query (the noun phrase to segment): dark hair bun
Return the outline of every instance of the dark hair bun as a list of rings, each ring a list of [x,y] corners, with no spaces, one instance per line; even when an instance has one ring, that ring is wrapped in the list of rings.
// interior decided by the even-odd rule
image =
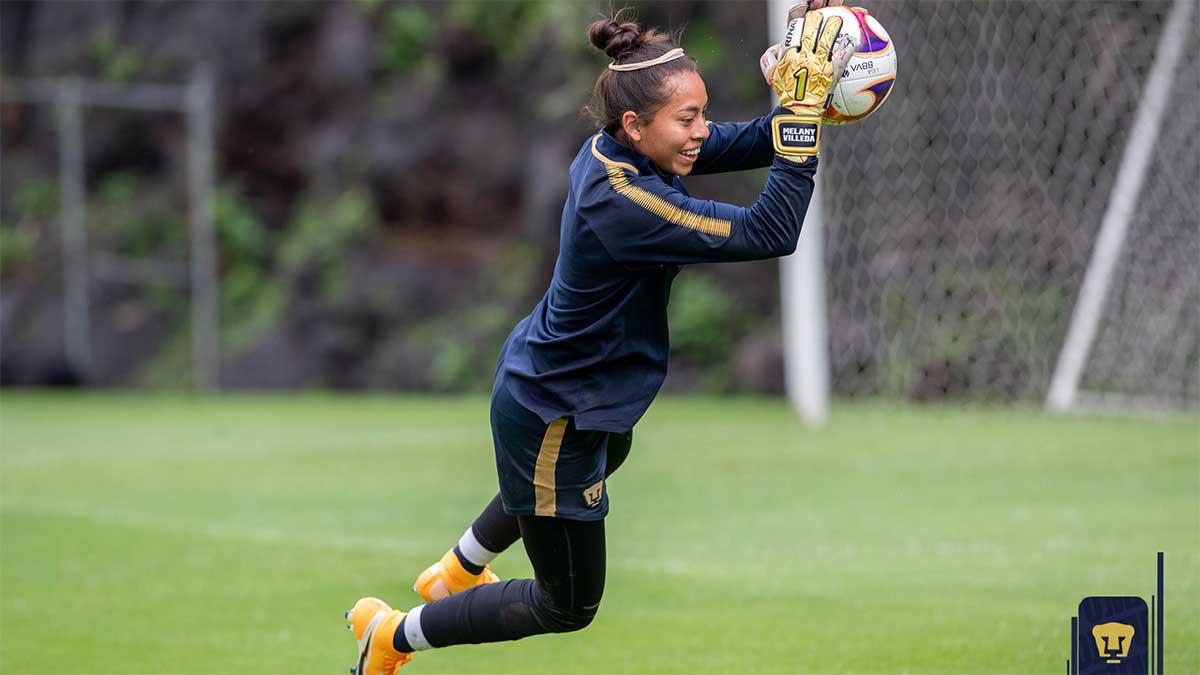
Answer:
[[[587,31],[590,42],[598,49],[605,52],[609,57],[615,60],[637,48],[642,37],[642,29],[638,24],[631,22],[620,22],[618,17],[594,21],[590,24]]]

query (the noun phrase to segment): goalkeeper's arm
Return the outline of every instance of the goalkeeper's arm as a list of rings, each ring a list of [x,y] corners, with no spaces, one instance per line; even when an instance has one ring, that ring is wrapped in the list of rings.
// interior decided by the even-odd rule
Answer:
[[[799,163],[775,155],[763,190],[754,204],[746,207],[691,197],[653,175],[643,175],[616,165],[609,167],[601,181],[590,185],[579,197],[576,209],[613,259],[630,267],[652,265],[755,260],[787,255],[795,250],[801,227],[813,190],[817,159]],[[777,116],[791,116],[787,111],[781,111]]]
[[[766,115],[747,122],[723,122],[709,123],[710,136],[704,143],[691,175],[711,174],[769,167],[775,155],[775,151],[771,126],[772,115]],[[799,28],[806,13],[823,7],[844,5],[844,0],[807,0],[792,7],[788,14],[789,28],[794,28],[792,42],[799,43]],[[768,84],[773,86],[772,77],[774,69],[781,59],[784,41],[767,48],[760,60],[760,67]]]

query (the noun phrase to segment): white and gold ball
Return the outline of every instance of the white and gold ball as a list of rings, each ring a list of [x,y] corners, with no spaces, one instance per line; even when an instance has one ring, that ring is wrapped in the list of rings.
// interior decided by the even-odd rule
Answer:
[[[827,7],[821,11],[827,15],[834,15],[843,17],[843,26],[836,41],[858,39],[860,45],[855,54],[851,56],[840,80],[833,92],[831,101],[824,114],[825,124],[844,125],[864,119],[882,106],[890,93],[896,80],[897,70],[897,56],[894,44],[890,36],[880,23],[865,9],[858,7]]]

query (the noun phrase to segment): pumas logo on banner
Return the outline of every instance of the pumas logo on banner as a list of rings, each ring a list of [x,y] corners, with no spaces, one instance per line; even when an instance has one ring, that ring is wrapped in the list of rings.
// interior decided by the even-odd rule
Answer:
[[[1093,626],[1091,631],[1096,643],[1097,651],[1107,664],[1120,664],[1124,658],[1128,657],[1135,634],[1139,637],[1138,646],[1134,650],[1135,657],[1145,650],[1145,633],[1138,633],[1133,625],[1113,622]],[[1147,610],[1143,601],[1139,597],[1134,599],[1139,601],[1140,607],[1139,615],[1144,618],[1147,614]]]
[[[1104,673],[1148,675],[1149,653],[1149,609],[1142,597],[1087,597],[1081,602],[1078,609],[1078,672],[1082,674]]]
[[[1093,596],[1084,598],[1078,605],[1078,617],[1072,617],[1072,657],[1067,663],[1067,675],[1148,675],[1162,672],[1162,578],[1163,552],[1158,554],[1158,581],[1157,596],[1152,595],[1151,599],[1157,610],[1157,625],[1144,599],[1136,596]],[[1151,632],[1156,630],[1155,653],[1151,652]]]

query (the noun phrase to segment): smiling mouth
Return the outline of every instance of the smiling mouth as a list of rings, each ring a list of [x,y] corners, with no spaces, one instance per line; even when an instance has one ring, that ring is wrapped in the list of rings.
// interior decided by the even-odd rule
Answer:
[[[699,152],[699,148],[695,148],[697,149],[686,151],[681,151],[679,154],[688,159],[694,161],[698,156]]]

